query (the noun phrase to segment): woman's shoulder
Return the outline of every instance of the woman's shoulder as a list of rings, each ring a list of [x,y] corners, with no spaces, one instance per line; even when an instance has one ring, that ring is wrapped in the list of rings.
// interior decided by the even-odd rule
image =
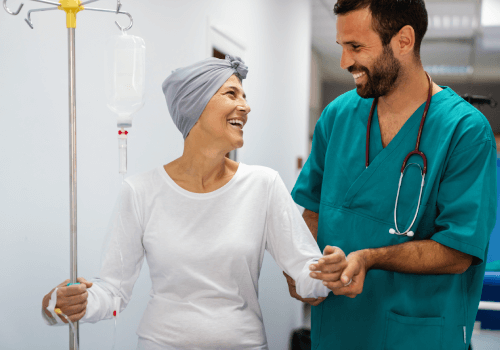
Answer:
[[[241,163],[240,162],[240,166],[243,165],[242,169],[244,174],[248,177],[252,178],[252,180],[271,182],[279,175],[277,171],[268,167],[263,166],[259,165],[249,165]]]
[[[161,171],[163,170],[163,166],[158,166],[153,169],[130,176],[126,178],[124,182],[128,184],[135,192],[142,191],[153,188],[157,188],[158,184],[161,180]]]

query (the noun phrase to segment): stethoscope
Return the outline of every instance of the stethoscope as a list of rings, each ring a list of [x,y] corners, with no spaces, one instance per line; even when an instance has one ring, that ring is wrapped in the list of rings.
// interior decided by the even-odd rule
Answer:
[[[395,229],[391,228],[389,231],[390,234],[405,235],[409,237],[413,237],[414,233],[411,229],[418,215],[427,169],[427,159],[424,153],[419,150],[420,141],[424,124],[430,104],[432,95],[432,79],[426,72],[429,82],[429,89],[428,96],[420,125],[415,149],[406,156],[401,169],[401,173],[395,205],[394,216]],[[420,192],[416,212],[413,219],[408,229],[404,232],[400,232],[397,222],[397,206],[403,177],[406,169],[411,166],[417,166],[420,170],[422,177]],[[371,122],[375,108],[378,102],[378,98],[376,98],[373,103],[371,109],[368,121],[367,129],[366,152],[366,169],[369,165],[369,156],[370,134]],[[423,169],[418,163],[411,163],[407,165],[407,160],[413,155],[419,155],[423,160]]]

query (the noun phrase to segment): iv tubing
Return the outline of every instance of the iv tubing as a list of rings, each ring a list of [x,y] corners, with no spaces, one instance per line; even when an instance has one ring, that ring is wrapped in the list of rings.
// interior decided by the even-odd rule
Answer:
[[[127,173],[127,139],[128,131],[127,131],[123,128],[122,128],[118,131],[119,153],[119,173],[123,175]]]
[[[62,312],[59,308],[56,308],[54,311],[55,313],[64,317],[68,322],[68,323],[73,331],[74,332],[76,333],[77,332],[73,323],[69,318],[68,316],[63,313]],[[75,349],[78,350],[79,348],[78,344],[75,344]]]

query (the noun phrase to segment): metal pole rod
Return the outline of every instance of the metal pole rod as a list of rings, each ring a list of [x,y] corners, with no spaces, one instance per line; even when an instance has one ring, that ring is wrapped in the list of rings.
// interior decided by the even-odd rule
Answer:
[[[70,283],[76,283],[77,275],[77,183],[76,132],[76,101],[75,56],[75,28],[68,28],[69,75],[69,134],[70,152]],[[75,350],[79,343],[79,322],[74,323],[76,332],[74,333],[70,326],[70,350]]]

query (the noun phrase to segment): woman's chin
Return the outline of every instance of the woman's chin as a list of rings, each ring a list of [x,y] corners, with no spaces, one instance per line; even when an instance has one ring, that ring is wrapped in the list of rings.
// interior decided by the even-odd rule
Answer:
[[[237,148],[242,148],[244,144],[244,141],[242,136],[238,143]]]
[[[242,139],[240,142],[233,143],[233,149],[237,149],[242,148],[244,143]]]
[[[238,137],[233,137],[231,141],[231,146],[234,148],[232,149],[237,149],[243,147],[244,141],[242,136]]]

